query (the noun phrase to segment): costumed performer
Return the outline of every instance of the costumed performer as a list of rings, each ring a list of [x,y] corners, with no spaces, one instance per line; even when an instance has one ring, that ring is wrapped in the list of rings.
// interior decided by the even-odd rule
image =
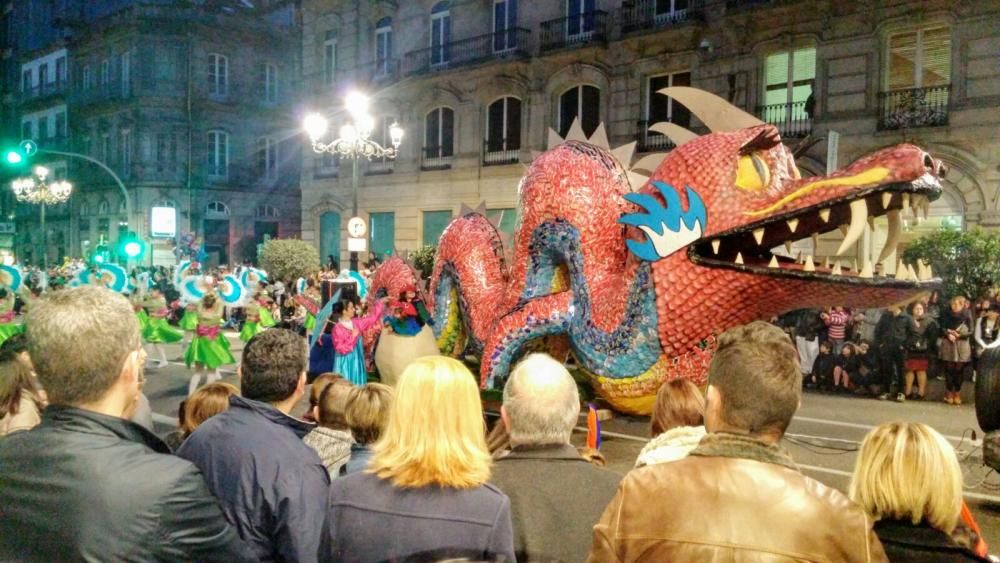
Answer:
[[[196,310],[197,324],[195,336],[185,353],[185,362],[189,369],[193,363],[196,371],[190,378],[188,393],[189,397],[199,386],[202,373],[207,370],[211,371],[206,378],[206,383],[212,383],[222,378],[218,368],[223,365],[237,363],[230,351],[229,343],[221,330],[221,324],[224,308],[223,304],[214,293],[207,293],[202,299]]]
[[[245,320],[240,333],[240,339],[245,343],[266,329],[274,326],[275,322],[273,316],[270,311],[271,303],[265,292],[262,290],[244,306]]]
[[[394,385],[402,371],[414,360],[420,357],[440,355],[431,327],[433,322],[415,286],[411,284],[402,288],[398,300],[392,303],[384,320],[384,326],[375,351],[375,363],[383,384]]]
[[[13,335],[23,332],[23,325],[15,322],[16,312],[15,308],[16,302],[16,294],[23,286],[23,274],[17,266],[0,265],[0,345]]]
[[[165,351],[162,346],[163,343],[173,343],[181,341],[184,336],[183,332],[169,325],[167,318],[170,313],[165,297],[157,286],[153,286],[142,301],[142,305],[147,314],[148,319],[142,333],[143,338],[145,342],[151,344],[158,357],[157,367],[161,368],[167,365],[167,361]]]
[[[332,333],[334,352],[332,371],[341,374],[354,385],[364,385],[367,381],[362,333],[380,321],[385,309],[384,299],[375,302],[373,311],[361,318],[354,318],[359,304],[350,298],[343,298],[333,306],[331,318],[336,320]]]

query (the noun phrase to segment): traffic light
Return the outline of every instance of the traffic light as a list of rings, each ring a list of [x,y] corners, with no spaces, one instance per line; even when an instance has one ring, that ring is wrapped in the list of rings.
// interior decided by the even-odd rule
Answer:
[[[4,145],[2,148],[2,162],[3,166],[11,168],[19,168],[26,164],[29,159],[37,153],[38,148],[35,142],[30,139],[26,139],[17,144]]]
[[[120,239],[118,246],[118,253],[120,260],[124,261],[133,260],[140,260],[145,252],[146,248],[144,243],[134,232],[130,231]]]
[[[97,245],[91,253],[90,260],[92,265],[98,265],[110,262],[110,257],[108,249],[106,245],[102,243]]]
[[[4,153],[4,163],[8,165],[18,165],[22,163],[24,159],[24,157],[21,152],[17,149],[7,149]]]

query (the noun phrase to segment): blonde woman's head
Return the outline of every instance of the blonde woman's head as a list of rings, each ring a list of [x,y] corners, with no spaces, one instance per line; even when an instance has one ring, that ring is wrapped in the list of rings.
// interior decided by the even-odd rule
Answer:
[[[239,390],[231,384],[223,382],[215,382],[200,387],[185,401],[184,412],[184,419],[180,426],[185,436],[190,435],[199,426],[211,417],[229,409],[229,398],[239,394]]]
[[[385,430],[374,448],[374,456],[367,470],[399,487],[415,488],[430,485],[459,488],[472,488],[483,484],[489,479],[491,459],[485,441],[485,428],[478,386],[475,378],[463,364],[451,358],[435,356],[417,359],[408,366],[400,377]]]
[[[848,494],[877,520],[886,519],[900,520],[917,524],[924,520],[935,528],[950,534],[955,529],[960,516],[962,497],[962,474],[954,449],[938,432],[924,424],[896,422],[880,425],[868,433],[861,446]]]

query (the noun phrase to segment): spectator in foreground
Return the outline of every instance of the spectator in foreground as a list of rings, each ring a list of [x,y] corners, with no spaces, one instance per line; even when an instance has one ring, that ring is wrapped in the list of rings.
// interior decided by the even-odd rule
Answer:
[[[185,402],[185,410],[181,427],[185,439],[189,436],[202,424],[210,418],[228,410],[230,406],[230,398],[239,395],[239,390],[231,384],[222,382],[215,382],[199,387]]]
[[[514,561],[509,498],[489,483],[491,459],[485,445],[485,430],[478,387],[474,376],[457,360],[445,357],[424,357],[411,362],[400,378],[384,435],[376,444],[369,469],[335,480],[330,488],[330,506],[320,559],[332,561],[440,560],[464,558],[475,561],[491,561],[501,557]]]
[[[178,455],[195,463],[201,470],[210,489],[220,500],[227,519],[235,525],[241,537],[251,544],[256,557],[262,561],[316,561],[330,478],[317,453],[301,441],[314,426],[291,417],[289,413],[305,392],[306,347],[302,338],[287,329],[270,329],[253,337],[244,348],[239,371],[242,395],[230,397],[230,409],[206,421],[191,434],[178,451]]]
[[[252,561],[234,529],[227,523],[216,499],[211,495],[195,465],[174,456],[155,435],[127,420],[138,400],[145,358],[137,320],[128,301],[120,295],[94,285],[54,292],[34,303],[26,319],[28,345],[39,379],[48,391],[50,406],[43,412],[41,424],[30,431],[11,434],[0,442],[0,560],[35,561],[91,560],[96,561],[208,560]]]
[[[636,467],[674,461],[685,458],[700,442],[706,433],[704,425],[704,398],[696,385],[687,379],[675,379],[662,384],[658,391],[651,420],[651,439],[640,453],[636,462]]]
[[[514,546],[518,561],[583,561],[586,557],[589,537],[604,508],[614,495],[622,475],[598,467],[584,459],[570,441],[574,427],[578,424],[580,401],[576,383],[562,364],[545,354],[530,354],[514,368],[505,386],[501,417],[503,425],[508,429],[512,448],[509,454],[496,460],[492,482],[509,497],[514,528]],[[564,504],[565,510],[556,509]]]
[[[967,547],[959,545],[951,536],[959,525],[962,508],[962,473],[954,449],[939,433],[924,424],[898,422],[883,424],[870,431],[861,445],[849,491],[850,497],[877,520],[874,528],[891,562],[919,561],[924,562],[985,561]]]
[[[867,515],[844,495],[800,473],[790,456],[778,445],[799,405],[801,394],[801,375],[795,351],[779,328],[758,321],[723,332],[709,369],[705,421],[708,434],[686,459],[638,468],[627,474],[594,531],[590,561],[706,561],[713,560],[886,561]]]
[[[389,414],[394,394],[392,387],[378,383],[369,383],[362,386],[354,386],[348,396],[345,417],[354,442],[351,446],[349,460],[341,469],[341,474],[355,473],[366,468],[373,454],[372,447],[382,435],[388,423]]]
[[[9,352],[5,354],[0,353],[0,436],[33,428],[41,422],[41,412],[46,406],[35,377],[27,362],[23,361],[16,353]]]
[[[303,438],[304,443],[316,450],[328,472],[331,480],[339,476],[341,468],[347,463],[351,454],[351,447],[354,443],[345,415],[348,396],[353,387],[347,380],[341,378],[330,382],[324,387],[314,414],[319,425]]]

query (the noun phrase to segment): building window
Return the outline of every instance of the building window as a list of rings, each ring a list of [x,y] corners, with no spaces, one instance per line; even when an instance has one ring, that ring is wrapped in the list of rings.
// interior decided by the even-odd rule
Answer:
[[[32,83],[32,71],[29,69],[22,72],[22,93],[28,93],[31,91]]]
[[[39,138],[43,139],[47,139],[51,137],[49,130],[48,123],[48,116],[43,116],[38,118],[38,124],[37,129]]]
[[[110,212],[110,205],[106,199],[102,199],[99,203],[98,208],[98,215],[108,215]],[[106,232],[107,227],[103,228]]]
[[[213,96],[223,97],[228,95],[228,61],[226,57],[220,54],[213,53],[208,56],[208,72],[209,94]]]
[[[887,86],[889,91],[950,85],[951,44],[950,39],[950,29],[946,27],[925,28],[893,34],[889,38],[887,64]]]
[[[559,119],[558,128],[561,135],[566,136],[574,120],[579,118],[584,132],[588,137],[595,131],[600,121],[600,90],[596,87],[588,85],[581,85],[572,87],[560,96],[559,107]]]
[[[422,213],[423,219],[423,232],[422,241],[424,246],[436,246],[441,235],[452,219],[452,212],[448,210],[440,211],[425,211]]]
[[[214,201],[207,204],[205,210],[206,219],[224,219],[229,217],[230,211],[228,207],[225,203],[218,201]]]
[[[110,77],[110,60],[105,59],[101,61],[100,72],[100,76],[99,78],[101,86],[105,86],[109,83]]]
[[[375,34],[376,68],[376,76],[383,77],[388,75],[390,71],[390,62],[392,55],[392,19],[386,16],[377,22]]]
[[[325,152],[316,156],[314,163],[314,178],[324,178],[335,177],[338,175],[340,162],[339,155],[331,154]]]
[[[66,112],[57,112],[54,117],[55,131],[55,137],[61,139],[66,137]]]
[[[48,63],[44,63],[39,66],[38,70],[39,76],[38,83],[39,81],[39,91],[43,90],[48,86],[50,82],[48,78]]]
[[[516,228],[517,220],[517,210],[514,208],[498,208],[496,209],[487,209],[487,217],[493,224],[497,225],[501,233],[513,234]]]
[[[56,83],[61,85],[66,84],[66,57],[63,56],[56,59],[56,63],[55,70],[56,74],[55,79]]]
[[[22,139],[34,139],[33,130],[33,123],[30,121],[24,121],[22,124]]]
[[[131,134],[130,130],[125,129],[120,132],[120,141],[119,150],[120,156],[119,160],[122,172],[125,177],[129,177],[130,175],[132,159],[132,149]]]
[[[156,136],[155,157],[156,167],[158,172],[162,172],[168,170],[173,170],[176,164],[178,151],[177,142],[177,136],[172,133],[158,133]]]
[[[594,32],[595,24],[594,18],[595,4],[595,0],[567,0],[566,5],[567,25],[566,29],[567,35],[573,37]]]
[[[110,135],[107,133],[103,133],[101,136],[101,159],[105,164],[109,163],[111,155],[111,148]]]
[[[765,101],[765,106],[786,105],[793,105],[793,111],[805,112],[805,102],[812,93],[812,86],[815,78],[816,60],[816,50],[812,47],[787,51],[767,55],[765,69],[766,80]]]
[[[260,177],[272,180],[277,177],[277,156],[278,146],[274,139],[266,137],[262,137],[257,140],[256,158],[257,172]]]
[[[444,0],[434,5],[431,12],[431,65],[446,64],[450,59],[451,26],[450,15],[450,1]]]
[[[228,176],[229,149],[229,143],[228,134],[222,131],[208,131],[207,140],[208,144],[207,153],[208,175],[217,178],[224,178]]]
[[[277,66],[271,63],[263,63],[260,67],[261,90],[263,102],[271,104],[277,102],[278,86],[278,81]]]
[[[502,157],[504,161],[517,161],[517,153],[520,149],[521,127],[521,101],[514,97],[504,97],[490,104],[487,111],[486,163],[491,163],[492,154]]]
[[[278,209],[272,206],[268,205],[263,205],[257,207],[255,211],[255,217],[259,219],[276,219],[279,217],[279,213]]]
[[[691,86],[691,75],[689,71],[652,77],[648,78],[648,93],[646,111],[647,120],[649,125],[661,122],[672,122],[686,128],[690,126],[690,113],[684,105],[675,102],[670,98],[658,92],[664,88],[678,86]]]
[[[82,78],[82,90],[89,90],[93,85],[92,81],[91,70],[90,65],[84,65],[81,72]]]
[[[493,47],[495,52],[501,52],[517,48],[517,36],[516,32],[517,22],[517,0],[494,0],[493,9],[493,26],[494,36]]]
[[[425,118],[425,137],[424,141],[425,157],[429,159],[451,157],[454,153],[454,113],[452,109],[445,107],[432,109]]]
[[[380,258],[384,258],[392,253],[394,249],[394,239],[395,235],[394,212],[380,212],[378,213],[371,213],[369,218],[370,228],[370,237],[369,244],[371,253]]]
[[[83,201],[79,205],[78,210],[79,216],[86,216],[90,214],[89,205],[87,201]]]
[[[121,84],[122,96],[126,98],[130,96],[131,92],[130,56],[130,52],[123,52],[120,57]]]
[[[323,55],[323,81],[324,85],[329,86],[333,85],[335,79],[336,69],[337,42],[336,35],[328,31],[328,35],[323,44],[324,48]]]

